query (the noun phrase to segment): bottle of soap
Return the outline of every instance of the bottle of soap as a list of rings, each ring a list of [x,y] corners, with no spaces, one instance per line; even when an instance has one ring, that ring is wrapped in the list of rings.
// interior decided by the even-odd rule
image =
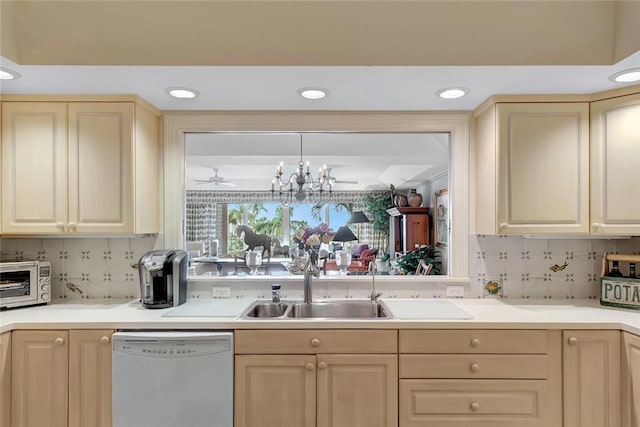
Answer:
[[[272,284],[272,303],[279,303],[281,302],[281,298],[280,294],[281,286],[280,284]]]

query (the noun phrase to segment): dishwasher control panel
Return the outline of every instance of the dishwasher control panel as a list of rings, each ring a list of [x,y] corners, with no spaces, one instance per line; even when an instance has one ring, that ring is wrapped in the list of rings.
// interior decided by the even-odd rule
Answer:
[[[185,339],[154,339],[149,337],[144,339],[137,337],[130,337],[123,339],[121,338],[113,341],[113,351],[120,353],[139,356],[150,357],[159,357],[168,358],[196,356],[202,356],[231,351],[231,342],[227,339],[219,339],[219,340],[191,338]]]

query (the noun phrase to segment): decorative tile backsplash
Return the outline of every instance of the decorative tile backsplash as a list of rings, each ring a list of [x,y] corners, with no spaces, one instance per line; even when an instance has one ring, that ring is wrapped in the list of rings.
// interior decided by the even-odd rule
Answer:
[[[56,238],[38,239],[2,239],[0,248],[3,257],[12,257],[20,259],[35,259],[51,261],[52,266],[52,301],[72,299],[97,300],[122,299],[131,299],[140,297],[138,270],[132,267],[147,251],[162,247],[162,238],[152,237],[100,239],[92,238],[74,238],[60,239]]]
[[[465,298],[554,299],[575,299],[598,298],[599,279],[603,253],[608,252],[640,254],[640,237],[621,240],[581,239],[527,239],[517,236],[495,236],[471,235],[469,245],[469,271],[470,283],[464,284]],[[131,267],[145,252],[164,247],[161,235],[152,237],[100,239],[85,238],[51,239],[1,239],[0,247],[3,257],[33,258],[52,261],[52,301],[130,299],[139,298],[138,270]],[[376,282],[376,289],[383,292],[383,298],[444,298],[446,294],[446,283],[421,283],[413,281],[401,283]],[[369,283],[338,284],[321,278],[314,281],[314,297],[320,299],[367,298],[370,291]],[[269,287],[264,284],[248,281],[240,282],[236,280],[231,290],[232,297],[269,298]],[[198,282],[189,284],[189,298],[211,297],[211,283]],[[302,298],[302,283],[283,283],[283,298]]]
[[[535,299],[598,299],[603,255],[607,252],[634,254],[640,254],[640,238],[607,240],[603,239],[551,239],[523,238],[519,236],[489,236],[479,235],[470,237],[469,254],[469,275],[471,279],[471,296]]]

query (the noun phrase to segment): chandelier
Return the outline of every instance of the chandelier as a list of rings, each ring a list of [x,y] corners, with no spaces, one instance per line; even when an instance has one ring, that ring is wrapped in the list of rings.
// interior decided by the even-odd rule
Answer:
[[[302,134],[300,134],[300,159],[295,172],[291,173],[289,177],[283,180],[282,160],[277,167],[275,176],[272,181],[271,190],[272,198],[277,199],[283,204],[287,205],[295,201],[300,203],[308,199],[315,203],[330,199],[332,191],[333,181],[325,164],[319,171],[315,179],[310,171],[310,165],[308,161],[306,163],[306,170],[302,155]]]

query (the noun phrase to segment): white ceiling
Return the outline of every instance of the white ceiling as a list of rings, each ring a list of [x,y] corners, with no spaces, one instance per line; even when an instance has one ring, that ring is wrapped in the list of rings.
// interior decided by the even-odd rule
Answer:
[[[271,67],[205,66],[180,67],[168,66],[34,66],[17,65],[5,58],[0,58],[0,66],[16,71],[22,75],[21,79],[0,81],[0,94],[137,94],[163,110],[472,110],[493,94],[574,94],[591,93],[625,86],[609,81],[609,76],[617,71],[640,66],[640,51],[636,53],[614,65],[582,66],[419,66],[323,67],[275,66]],[[453,100],[443,100],[434,95],[441,88],[464,86],[470,90],[469,96]],[[174,86],[190,87],[200,92],[200,96],[194,99],[180,100],[170,97],[164,89]],[[298,89],[309,86],[329,89],[329,96],[320,100],[306,100],[297,94]]]
[[[390,134],[304,133],[302,137],[303,162],[309,161],[311,173],[316,176],[319,168],[325,165],[331,169],[331,175],[337,179],[334,191],[389,189],[390,183],[400,189],[416,188],[425,182],[448,171],[448,134]],[[295,170],[300,157],[300,134],[273,133],[269,134],[188,134],[186,138],[186,188],[205,190],[269,190],[278,164],[283,161],[283,180]],[[198,184],[193,180],[205,180],[214,175],[213,167],[219,169],[218,176],[235,184],[234,187],[212,183]],[[357,181],[357,184],[345,183],[339,181]]]

